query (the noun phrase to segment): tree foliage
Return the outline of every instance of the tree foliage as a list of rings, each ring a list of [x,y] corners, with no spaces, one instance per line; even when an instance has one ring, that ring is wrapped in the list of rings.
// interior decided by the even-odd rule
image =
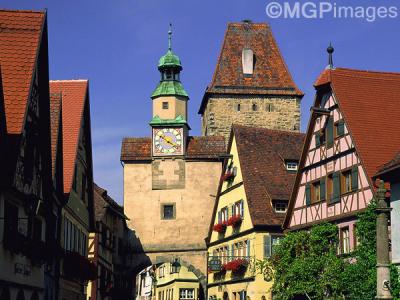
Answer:
[[[376,292],[376,224],[375,203],[371,202],[367,209],[359,215],[356,230],[358,241],[358,247],[348,256],[337,256],[338,234],[338,229],[336,225],[326,223],[314,226],[308,231],[301,231],[288,233],[278,246],[270,260],[270,264],[274,271],[274,283],[273,287],[274,299],[287,300],[294,299],[299,295],[313,300],[326,299],[348,299],[357,300],[374,299]],[[400,300],[398,296],[400,289],[398,269],[392,265],[391,272],[391,286],[394,299]]]

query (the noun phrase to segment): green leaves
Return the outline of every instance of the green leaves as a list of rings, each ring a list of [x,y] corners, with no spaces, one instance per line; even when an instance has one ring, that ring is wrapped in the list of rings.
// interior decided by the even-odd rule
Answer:
[[[308,231],[290,232],[277,247],[274,255],[266,263],[260,263],[255,267],[263,266],[263,270],[272,268],[274,279],[273,291],[276,299],[281,300],[289,300],[301,295],[313,300],[332,299],[348,299],[355,300],[374,299],[376,292],[376,225],[375,202],[371,202],[365,211],[359,215],[356,225],[356,232],[358,240],[358,246],[349,256],[341,257],[337,256],[338,234],[337,226],[329,223],[321,224],[313,227]],[[393,265],[391,271],[391,284],[393,299],[398,300],[400,291],[399,270]]]

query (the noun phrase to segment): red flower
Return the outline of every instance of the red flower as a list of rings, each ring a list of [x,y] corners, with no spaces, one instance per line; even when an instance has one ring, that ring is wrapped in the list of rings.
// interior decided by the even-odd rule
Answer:
[[[222,223],[215,224],[213,227],[213,230],[219,233],[222,233],[226,231],[227,224],[226,222],[222,222]]]
[[[242,216],[240,215],[235,215],[231,217],[230,217],[227,222],[228,226],[232,226],[234,227],[239,225],[242,221]]]
[[[225,265],[225,269],[227,270],[231,270],[233,272],[237,272],[242,271],[246,269],[248,265],[248,260],[239,258],[240,259],[236,259],[229,262]]]

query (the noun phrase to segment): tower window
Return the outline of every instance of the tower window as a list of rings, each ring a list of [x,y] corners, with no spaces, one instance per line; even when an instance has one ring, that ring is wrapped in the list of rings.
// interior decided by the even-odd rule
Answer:
[[[258,107],[257,109],[257,104],[253,103],[252,106],[252,111],[257,111]]]
[[[241,110],[241,104],[239,104],[241,103],[237,104],[236,109],[238,112]]]
[[[172,73],[169,69],[166,73],[166,79],[172,79]]]
[[[175,209],[175,204],[163,204],[161,207],[161,218],[165,220],[175,219],[175,214],[176,216]]]
[[[162,109],[168,109],[169,107],[169,103],[167,102],[162,102]]]
[[[268,112],[272,112],[273,110],[273,105],[271,104],[266,104],[266,111]]]

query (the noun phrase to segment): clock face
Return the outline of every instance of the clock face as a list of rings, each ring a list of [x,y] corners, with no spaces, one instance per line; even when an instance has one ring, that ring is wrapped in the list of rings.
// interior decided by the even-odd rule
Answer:
[[[167,155],[171,154],[178,155],[183,155],[183,128],[164,128],[162,129],[153,129],[153,154],[158,155]]]

